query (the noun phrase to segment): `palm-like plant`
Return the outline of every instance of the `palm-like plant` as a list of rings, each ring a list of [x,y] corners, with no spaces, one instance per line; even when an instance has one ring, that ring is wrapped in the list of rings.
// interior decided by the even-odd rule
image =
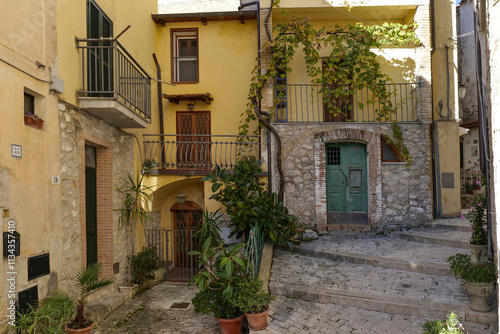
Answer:
[[[76,305],[76,311],[73,307],[72,315],[67,318],[74,318],[68,326],[74,328],[85,328],[91,325],[92,321],[86,318],[84,311],[86,303],[86,299],[91,292],[114,282],[111,278],[99,278],[102,273],[102,265],[99,263],[95,263],[90,265],[86,268],[79,271],[75,276],[77,283],[80,288],[80,295],[78,299],[71,299],[68,293],[64,291],[58,291],[53,293],[51,297],[43,301],[42,305],[56,309],[60,309],[61,308],[69,303]]]
[[[135,255],[134,230],[135,222],[139,221],[144,225],[145,222],[152,219],[144,203],[148,203],[151,199],[150,191],[151,187],[143,185],[143,176],[137,175],[135,180],[129,173],[128,178],[122,178],[123,183],[121,187],[117,187],[117,189],[124,197],[122,204],[122,208],[116,210],[121,212],[119,219],[119,227],[128,224],[129,228],[129,236],[132,249],[132,253],[129,259],[128,264],[127,283],[129,287],[131,284],[131,264],[132,256]]]

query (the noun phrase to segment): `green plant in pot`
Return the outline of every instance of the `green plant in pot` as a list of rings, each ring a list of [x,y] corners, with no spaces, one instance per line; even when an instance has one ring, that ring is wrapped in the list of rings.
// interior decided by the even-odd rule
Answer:
[[[144,287],[148,280],[151,280],[155,278],[154,272],[161,267],[161,260],[157,252],[157,248],[154,246],[150,247],[144,247],[142,251],[133,256],[131,260],[132,274],[132,282],[140,285]]]
[[[450,265],[451,270],[454,275],[462,279],[461,286],[471,297],[471,301],[469,307],[473,310],[479,312],[487,312],[491,311],[491,306],[487,298],[493,293],[495,286],[495,282],[497,274],[494,263],[487,263],[476,266],[471,261],[471,257],[468,255],[459,253],[449,257],[447,261]]]
[[[102,267],[100,263],[95,263],[80,271],[75,275],[75,279],[80,290],[79,298],[72,299],[66,291],[59,291],[53,292],[51,297],[42,302],[42,308],[47,307],[64,314],[64,319],[71,319],[71,321],[66,321],[66,333],[79,333],[88,334],[94,325],[93,321],[88,318],[85,312],[85,307],[88,295],[93,291],[113,283],[113,280],[109,278],[99,278],[102,273]]]
[[[23,334],[61,334],[66,333],[65,326],[70,322],[74,312],[75,302],[70,299],[66,299],[55,305],[44,300],[37,308],[31,306],[24,312],[17,312],[16,321],[15,327],[18,333]]]
[[[191,279],[190,284],[194,282],[198,286],[200,290],[192,300],[195,312],[207,314],[213,313],[219,322],[221,333],[226,334],[241,334],[243,330],[242,323],[244,317],[243,313],[231,300],[234,292],[238,285],[239,280],[243,278],[247,269],[247,263],[242,251],[245,247],[245,243],[241,243],[224,248],[223,242],[218,234],[218,228],[216,224],[216,213],[213,214],[205,213],[202,227],[198,233],[201,242],[200,251],[190,251],[188,255],[193,255],[198,257],[198,267],[202,270],[195,276]]]
[[[259,279],[252,276],[244,277],[238,280],[236,288],[231,299],[232,303],[246,315],[250,329],[255,330],[261,330],[267,328],[267,322],[268,308],[270,303],[273,298],[270,293],[263,292],[262,286],[263,282]]]
[[[488,239],[486,214],[487,206],[487,199],[484,193],[477,193],[474,198],[473,203],[467,216],[470,222],[472,235],[469,244],[469,248],[472,255],[471,262],[477,265],[487,261],[488,253]],[[486,188],[486,180],[484,175],[481,180],[482,181],[476,180],[476,184]]]
[[[120,212],[119,221],[119,227],[126,225],[128,225],[129,241],[132,248],[131,252],[132,256],[129,257],[126,283],[129,288],[132,284],[132,258],[135,254],[135,249],[134,234],[135,224],[138,220],[144,225],[147,221],[152,219],[145,205],[151,200],[150,190],[151,192],[151,187],[145,186],[143,183],[143,176],[138,176],[134,179],[130,174],[126,178],[122,178],[122,186],[115,188],[123,195],[122,208],[115,210]]]

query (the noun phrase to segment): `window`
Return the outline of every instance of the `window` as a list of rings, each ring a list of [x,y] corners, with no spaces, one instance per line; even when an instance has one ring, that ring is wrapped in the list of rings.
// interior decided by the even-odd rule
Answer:
[[[27,115],[28,113],[35,114],[35,97],[32,95],[25,92],[24,95],[24,115]]]
[[[108,97],[113,96],[112,93],[114,85],[113,80],[113,47],[111,42],[102,42],[94,41],[88,43],[89,47],[87,50],[88,72],[87,89],[92,92],[99,92],[91,96]],[[87,37],[90,39],[97,39],[101,37],[113,37],[113,23],[93,0],[88,0],[87,5]]]
[[[402,156],[395,145],[386,138],[382,136],[381,139],[381,152],[382,162],[404,162],[404,160]]]
[[[172,49],[172,74],[173,82],[180,83],[196,83],[199,81],[198,74],[198,33],[197,29],[181,30],[177,30],[171,29]]]

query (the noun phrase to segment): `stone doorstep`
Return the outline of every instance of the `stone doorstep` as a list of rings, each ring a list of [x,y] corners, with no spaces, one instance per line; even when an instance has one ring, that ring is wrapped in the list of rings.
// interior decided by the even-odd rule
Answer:
[[[133,299],[128,301],[114,310],[112,314],[104,320],[97,330],[94,334],[105,333],[107,329],[114,328],[138,311],[144,307],[144,301],[137,299]]]
[[[378,294],[372,294],[370,295],[350,292],[334,289],[324,289],[320,287],[308,287],[279,283],[270,283],[271,294],[287,296],[293,298],[299,298],[306,301],[316,302],[326,304],[337,304],[337,305],[354,307],[366,310],[399,315],[435,318],[445,318],[453,310],[461,320],[489,325],[497,323],[497,315],[495,311],[484,313],[475,312],[469,309],[467,305],[441,303],[418,300],[410,300],[406,299],[389,297]]]
[[[293,252],[303,255],[308,255],[325,259],[356,264],[368,265],[376,267],[381,267],[420,273],[431,275],[447,276],[452,277],[454,276],[451,271],[448,264],[436,263],[429,263],[418,261],[399,260],[386,257],[353,253],[330,251],[324,251],[317,249],[310,249],[296,248]]]
[[[446,237],[433,236],[431,230],[430,233],[417,233],[409,231],[407,232],[392,232],[389,237],[395,238],[412,241],[418,242],[435,244],[444,246],[457,248],[468,249],[468,241],[462,240],[458,240]]]
[[[86,305],[86,312],[88,313],[90,318],[98,324],[100,324],[112,311],[116,309],[123,304],[126,300],[126,296],[123,294],[112,294],[94,300]]]

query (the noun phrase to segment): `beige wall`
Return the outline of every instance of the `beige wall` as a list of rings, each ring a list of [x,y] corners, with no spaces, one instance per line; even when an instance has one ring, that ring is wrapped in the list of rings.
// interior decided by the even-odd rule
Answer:
[[[435,144],[439,145],[439,155],[436,161],[441,173],[454,173],[454,189],[440,188],[441,194],[442,215],[446,217],[458,217],[460,213],[460,161],[458,125],[459,112],[457,95],[458,89],[457,56],[456,42],[452,37],[456,35],[456,11],[454,3],[446,0],[435,0],[435,17],[440,18],[435,20],[435,49],[432,55],[433,101],[434,116],[435,126],[439,133],[439,141]],[[447,45],[448,47],[448,57],[449,83],[447,79]],[[440,108],[438,106],[441,100],[443,105],[441,112],[444,118],[439,115]]]

